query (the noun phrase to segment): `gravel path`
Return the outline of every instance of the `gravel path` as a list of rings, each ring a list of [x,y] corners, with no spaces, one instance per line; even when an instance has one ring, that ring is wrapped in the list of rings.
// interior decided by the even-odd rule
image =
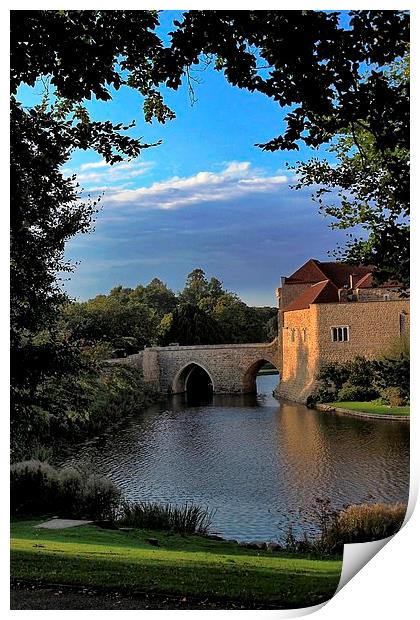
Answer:
[[[220,609],[267,609],[263,606],[251,606],[205,600],[201,601],[190,601],[185,598],[172,598],[142,595],[132,597],[115,593],[104,593],[89,589],[79,589],[66,586],[42,587],[17,584],[13,584],[11,591],[10,610],[28,609],[35,610],[74,609],[79,610],[83,609],[96,610],[113,610],[117,609],[126,610],[162,609],[166,610],[181,609]]]

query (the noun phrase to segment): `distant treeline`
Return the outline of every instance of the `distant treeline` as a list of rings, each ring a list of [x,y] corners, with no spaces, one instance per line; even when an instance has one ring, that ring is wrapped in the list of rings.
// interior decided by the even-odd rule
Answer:
[[[225,290],[221,281],[214,277],[207,279],[203,270],[195,268],[187,277],[184,289],[178,295],[156,278],[146,285],[140,284],[134,288],[115,287],[106,295],[99,295],[85,302],[68,303],[62,310],[62,329],[67,340],[96,353],[98,357],[129,354],[154,345],[164,346],[174,341],[182,345],[263,342],[272,340],[277,334],[277,309],[273,307],[249,307],[234,293]]]
[[[86,302],[66,302],[52,319],[51,328],[38,331],[25,347],[26,354],[23,362],[14,365],[14,406],[11,419],[11,462],[34,458],[48,460],[61,450],[84,437],[96,435],[133,412],[139,411],[160,397],[144,384],[141,372],[137,368],[105,363],[111,357],[122,357],[152,345],[165,345],[175,341],[181,344],[201,344],[263,342],[273,339],[277,333],[277,309],[249,307],[235,294],[224,290],[221,282],[215,278],[207,280],[201,268],[189,273],[184,289],[177,295],[158,279],[153,279],[147,286],[139,285],[134,288],[115,287],[108,295],[100,295]],[[28,336],[22,332],[21,338]]]

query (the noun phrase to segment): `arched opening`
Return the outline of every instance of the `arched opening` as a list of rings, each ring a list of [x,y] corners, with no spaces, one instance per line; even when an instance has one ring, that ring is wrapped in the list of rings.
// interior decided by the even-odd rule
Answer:
[[[186,394],[188,402],[207,402],[212,399],[213,393],[213,384],[211,376],[203,367],[196,363],[190,363],[180,371],[174,381],[173,390],[174,393],[182,393]]]
[[[243,380],[243,391],[246,393],[257,393],[257,377],[261,370],[261,374],[273,375],[279,375],[279,371],[272,363],[265,359],[259,359],[250,366],[245,373]]]

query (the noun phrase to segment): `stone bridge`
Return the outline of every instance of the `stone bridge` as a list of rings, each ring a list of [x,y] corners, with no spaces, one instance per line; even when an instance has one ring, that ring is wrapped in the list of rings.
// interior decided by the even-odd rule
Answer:
[[[145,381],[162,393],[169,394],[179,394],[187,391],[189,380],[191,384],[195,375],[205,372],[215,394],[251,393],[256,391],[256,376],[261,367],[268,361],[281,371],[281,363],[277,337],[273,342],[260,344],[237,344],[215,345],[151,347],[141,352],[118,361],[131,364],[142,370]]]

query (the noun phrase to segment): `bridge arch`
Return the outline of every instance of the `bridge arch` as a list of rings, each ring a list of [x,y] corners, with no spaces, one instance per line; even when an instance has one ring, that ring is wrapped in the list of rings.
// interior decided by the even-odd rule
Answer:
[[[243,393],[256,393],[256,378],[258,373],[263,366],[268,363],[276,368],[280,377],[280,372],[276,365],[272,361],[272,360],[261,358],[252,363],[245,372],[243,376]]]
[[[176,374],[172,383],[172,393],[176,394],[193,392],[208,392],[212,393],[214,389],[214,381],[210,372],[200,362],[192,361],[184,365]]]

